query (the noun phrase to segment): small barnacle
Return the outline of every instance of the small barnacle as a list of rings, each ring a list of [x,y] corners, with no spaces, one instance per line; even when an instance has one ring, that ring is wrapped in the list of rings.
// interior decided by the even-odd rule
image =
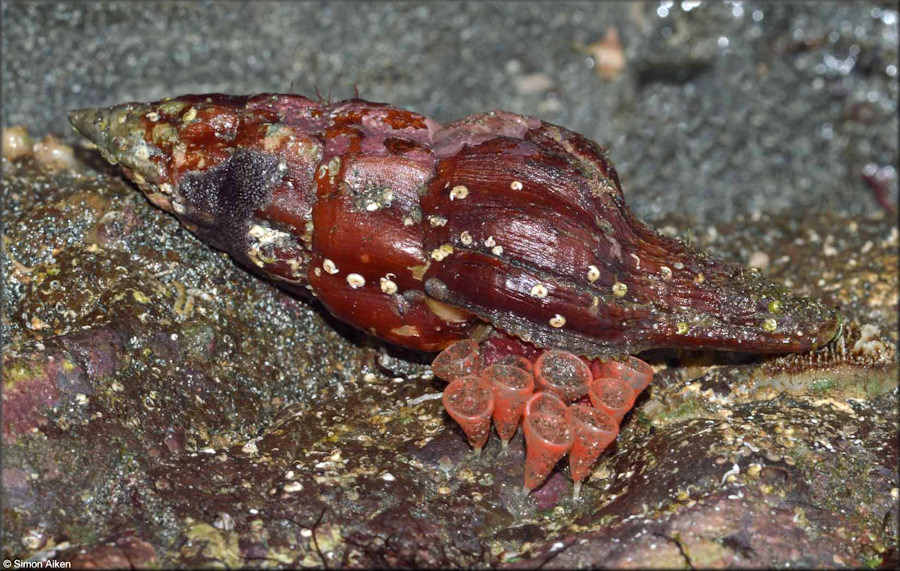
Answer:
[[[333,275],[339,272],[339,270],[335,264],[332,260],[326,258],[323,261],[322,266],[324,270],[328,273]]]
[[[667,281],[671,279],[673,273],[671,269],[667,266],[661,266],[660,269],[660,275],[662,279]]]
[[[503,251],[503,247],[499,245],[496,246],[492,248],[492,253],[497,256],[498,256],[502,255]]]
[[[523,186],[522,182],[515,180],[517,181],[513,181],[510,185],[510,188],[515,191],[522,190]]]
[[[566,323],[566,318],[559,314],[555,314],[555,316],[548,321],[550,325],[555,328],[562,328]]]
[[[428,217],[429,222],[432,227],[439,227],[443,226],[447,224],[447,219],[443,217],[433,215]]]
[[[154,122],[158,121],[160,115],[156,112],[151,112],[146,115],[146,117],[149,121]]]
[[[192,107],[183,115],[182,120],[184,123],[188,123],[192,121],[196,118],[198,113],[196,108]]]
[[[398,287],[396,283],[390,279],[386,277],[380,279],[380,285],[382,292],[390,295],[394,294],[398,291]]]
[[[451,201],[455,199],[465,199],[468,195],[469,191],[467,187],[463,185],[457,185],[451,189],[449,196]]]
[[[404,226],[406,227],[414,225],[414,221],[412,217],[406,216],[408,217],[404,217],[403,222]]]
[[[365,285],[365,281],[364,277],[359,274],[355,273],[349,273],[346,278],[347,283],[352,287],[350,288],[356,289]]]
[[[441,261],[449,255],[453,253],[453,249],[451,245],[445,244],[431,252],[431,258],[437,261]]]
[[[594,265],[590,265],[588,268],[587,279],[592,283],[597,281],[600,277],[600,271],[598,267]]]
[[[772,318],[768,318],[763,322],[762,326],[765,331],[770,332],[774,332],[777,328],[777,321]]]
[[[688,332],[689,328],[688,324],[685,322],[678,322],[676,325],[676,334],[680,335],[684,335]]]
[[[530,293],[531,296],[540,299],[547,297],[548,293],[548,289],[545,285],[541,284],[536,284],[531,288]]]
[[[471,235],[468,231],[463,231],[460,235],[460,241],[465,245],[470,245],[473,241],[473,239]]]
[[[780,313],[782,309],[781,301],[777,300],[773,300],[768,303],[768,308],[769,312],[774,313]]]
[[[493,236],[489,236],[484,242],[485,247],[494,247],[496,244],[495,239],[494,241]]]
[[[368,202],[365,207],[366,211],[373,212],[378,210],[379,209],[379,205],[375,202]]]
[[[703,273],[698,273],[693,280],[695,284],[699,285],[703,283],[705,281],[705,277]]]
[[[622,297],[626,295],[627,291],[627,286],[622,283],[618,281],[612,285],[612,290],[613,294],[617,297]]]

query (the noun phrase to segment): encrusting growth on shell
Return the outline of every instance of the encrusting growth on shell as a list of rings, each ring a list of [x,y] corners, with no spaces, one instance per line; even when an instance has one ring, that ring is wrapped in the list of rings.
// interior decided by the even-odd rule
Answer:
[[[450,193],[450,201],[455,199],[459,200],[464,199],[468,196],[469,192],[468,188],[462,184],[457,186],[453,187]]]
[[[542,284],[536,284],[531,288],[530,293],[531,296],[540,299],[546,298],[548,294],[548,290],[546,286]]]
[[[397,293],[398,287],[396,283],[390,279],[386,278],[380,278],[380,285],[382,292],[390,295]]]
[[[549,322],[552,327],[557,328],[562,328],[566,323],[566,318],[560,314],[556,314],[551,318]]]

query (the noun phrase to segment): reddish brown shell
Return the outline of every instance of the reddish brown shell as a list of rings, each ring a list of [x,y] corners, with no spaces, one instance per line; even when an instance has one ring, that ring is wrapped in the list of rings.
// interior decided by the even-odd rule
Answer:
[[[383,104],[352,100],[331,104],[294,95],[264,94],[247,98],[216,94],[71,112],[70,120],[111,162],[118,163],[155,204],[173,213],[198,236],[292,293],[313,294],[336,317],[390,342],[425,350],[438,350],[461,338],[478,336],[488,325],[541,347],[565,349],[589,357],[616,356],[656,347],[703,347],[760,352],[806,351],[830,341],[840,329],[839,315],[810,300],[792,297],[786,289],[764,280],[755,272],[708,258],[640,224],[626,206],[616,173],[603,148],[573,132],[535,119],[497,111],[442,125],[424,116]]]

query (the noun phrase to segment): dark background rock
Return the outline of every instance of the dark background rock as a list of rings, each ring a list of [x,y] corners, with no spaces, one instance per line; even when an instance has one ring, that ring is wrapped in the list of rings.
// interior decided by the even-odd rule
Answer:
[[[846,345],[813,355],[773,358],[701,353],[650,353],[657,376],[575,502],[564,463],[534,498],[521,496],[523,441],[517,434],[506,456],[492,437],[479,460],[472,457],[461,433],[434,398],[444,386],[428,374],[425,357],[388,349],[245,272],[157,210],[91,151],[77,147],[77,167],[59,170],[31,157],[3,161],[3,556],[65,559],[83,566],[317,565],[494,566],[875,566],[896,560],[898,529],[897,361],[898,231],[890,209],[897,199],[897,12],[895,4],[593,3],[32,3],[3,3],[3,126],[22,124],[36,137],[50,132],[77,144],[64,119],[67,109],[195,92],[319,91],[393,102],[445,121],[496,107],[539,116],[609,144],[631,207],[658,227],[728,260],[761,266],[763,274],[839,307],[847,319]],[[600,58],[609,26],[616,26],[624,51],[624,69]],[[871,163],[870,179],[884,180],[880,196],[862,180]]]

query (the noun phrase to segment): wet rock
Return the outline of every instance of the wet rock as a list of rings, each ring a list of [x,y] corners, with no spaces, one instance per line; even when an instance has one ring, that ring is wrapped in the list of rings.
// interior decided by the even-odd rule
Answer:
[[[73,567],[83,569],[100,569],[123,568],[143,569],[150,568],[156,561],[155,549],[149,544],[136,537],[123,537],[117,539],[65,552],[61,555],[60,559],[69,561]]]

